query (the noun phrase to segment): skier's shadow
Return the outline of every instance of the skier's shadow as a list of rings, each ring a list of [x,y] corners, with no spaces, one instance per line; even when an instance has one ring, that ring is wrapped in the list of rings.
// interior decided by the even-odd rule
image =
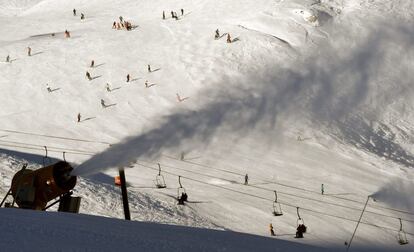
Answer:
[[[86,118],[80,121],[81,122],[83,122],[97,118],[95,117],[89,117],[87,118]]]
[[[54,88],[56,89],[51,89],[50,93],[52,93],[61,89],[62,88]]]
[[[228,34],[229,33],[223,33],[222,35],[217,38],[217,40],[221,39],[222,38]]]
[[[189,99],[191,97],[183,97],[185,98],[181,98],[177,101],[181,102],[185,102],[184,101]]]
[[[130,82],[134,82],[139,80],[143,78],[133,78],[135,79],[131,79]]]
[[[195,204],[206,203],[213,203],[210,201],[186,201],[189,203]]]
[[[232,40],[230,41],[233,43],[241,40],[239,39],[241,38],[237,37]]]
[[[111,89],[111,92],[117,90],[121,89],[121,87],[118,87]]]
[[[98,78],[102,77],[102,75],[97,75],[99,76],[92,77],[91,80],[94,80]]]
[[[188,203],[196,204],[205,203],[213,203],[210,201],[185,201]],[[177,197],[166,193],[160,193],[176,200],[177,200]]]
[[[115,106],[118,104],[114,103],[112,104],[105,105],[105,108],[109,108],[110,107]]]
[[[100,64],[99,64],[93,67],[93,68],[97,68],[106,64],[107,63],[102,63]]]
[[[145,87],[148,88],[149,88],[158,84],[150,84]]]
[[[33,54],[31,54],[31,57],[41,54],[45,53],[42,51],[39,52],[37,52]]]
[[[154,70],[149,71],[151,72],[149,73],[160,71],[161,69],[162,68],[158,68]]]

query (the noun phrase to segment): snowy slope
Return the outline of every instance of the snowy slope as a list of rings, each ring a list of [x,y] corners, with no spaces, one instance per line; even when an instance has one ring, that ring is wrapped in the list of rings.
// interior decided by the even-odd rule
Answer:
[[[296,251],[329,251],[325,249],[284,241],[280,241],[263,237],[245,234],[175,226],[164,225],[149,223],[129,222],[112,219],[81,215],[48,213],[9,209],[0,209],[1,220],[0,227],[8,231],[1,236],[0,241],[9,251],[85,251],[112,251],[116,250],[125,251],[244,251],[285,251],[289,249]],[[9,223],[2,221],[7,218]]]
[[[297,206],[311,231],[300,242],[321,246],[341,247],[350,237],[368,195],[397,187],[377,202],[371,201],[355,241],[355,247],[412,250],[412,243],[401,248],[395,239],[399,226],[398,218],[402,218],[407,232],[413,235],[413,203],[406,197],[412,189],[413,167],[413,92],[411,80],[414,54],[412,33],[414,8],[412,1],[333,0],[329,1],[246,1],[129,1],[29,1],[0,1],[0,60],[10,55],[12,63],[0,63],[0,148],[21,151],[2,155],[3,193],[13,173],[24,159],[34,164],[35,158],[24,154],[44,155],[43,146],[48,146],[49,156],[61,159],[64,150],[67,160],[78,166],[74,173],[81,176],[106,171],[97,179],[81,179],[76,192],[85,198],[81,212],[122,218],[118,189],[111,186],[116,167],[131,167],[127,172],[134,220],[228,229],[268,236],[267,225],[272,222],[281,239],[291,240],[295,231]],[[183,181],[192,203],[185,207],[175,206],[179,175],[183,176]],[[110,28],[120,15],[139,27],[129,32]],[[153,181],[158,171],[157,163],[161,164],[168,188],[164,190],[155,190]],[[271,215],[275,189],[286,214],[278,219]],[[235,42],[227,45],[225,37],[214,41],[214,30],[230,33]],[[176,21],[170,18],[169,11],[185,9],[185,15]],[[116,105],[102,109],[100,99]],[[246,172],[250,178],[249,187],[242,184]],[[65,28],[71,32],[71,39],[62,38]],[[112,93],[104,90],[107,82],[115,89]],[[85,78],[86,70],[96,79],[89,81]],[[178,103],[176,93],[189,99]],[[32,57],[25,56],[28,45],[32,48]],[[127,73],[132,76],[133,82],[125,83]],[[82,115],[83,122],[76,123],[77,113]],[[321,183],[325,185],[325,195],[320,194]],[[147,64],[158,71],[148,73]],[[72,8],[78,9],[78,16],[72,16]],[[46,82],[55,92],[47,93]],[[163,9],[167,15],[166,21],[161,19]],[[85,13],[85,21],[78,18],[81,12]],[[145,80],[154,85],[145,89]],[[96,67],[88,67],[93,58]],[[184,162],[178,159],[184,152]]]

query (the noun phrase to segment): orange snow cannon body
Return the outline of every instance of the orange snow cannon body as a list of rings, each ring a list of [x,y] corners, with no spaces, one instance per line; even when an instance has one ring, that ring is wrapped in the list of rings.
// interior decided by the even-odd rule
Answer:
[[[17,172],[12,179],[11,190],[12,195],[19,208],[39,210],[44,210],[48,202],[62,195],[67,193],[75,187],[78,177],[69,175],[73,169],[68,162],[61,161],[37,170],[31,170],[27,169]]]

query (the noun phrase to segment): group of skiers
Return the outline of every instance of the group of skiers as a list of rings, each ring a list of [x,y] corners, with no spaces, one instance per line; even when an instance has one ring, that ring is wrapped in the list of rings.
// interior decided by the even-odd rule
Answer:
[[[127,21],[124,20],[122,16],[119,17],[119,22],[114,21],[112,27],[112,29],[120,30],[122,29],[126,29],[128,31],[132,30],[132,26],[131,22]]]
[[[303,234],[306,233],[307,229],[307,228],[304,224],[300,224],[297,226],[296,235],[295,233],[295,238],[304,238]],[[276,236],[272,223],[270,223],[269,226],[269,231],[271,236]]]
[[[178,20],[178,16],[176,12],[174,11],[169,12],[171,13],[171,18]],[[164,20],[166,19],[166,15],[164,10],[162,14],[162,19]],[[181,12],[181,16],[184,16],[184,9],[181,9],[180,12]]]
[[[89,81],[92,81],[94,79],[89,72],[90,71],[86,71],[85,76]],[[112,90],[109,83],[106,83],[106,84],[105,88],[107,92],[112,92]],[[128,73],[126,77],[126,82],[128,83],[134,80],[131,79],[131,75]],[[148,88],[152,87],[153,86],[157,84],[149,84],[148,80],[146,80],[145,83],[145,87]],[[108,106],[102,98],[101,100],[101,104],[102,108],[107,108]],[[96,67],[95,66],[95,61],[93,60],[91,60],[89,67],[92,68]],[[147,68],[148,72],[150,73],[152,72],[151,65],[149,64],[148,63]],[[80,112],[77,116],[77,122],[80,122]],[[51,87],[47,87],[48,91],[51,92],[53,91],[49,88]]]

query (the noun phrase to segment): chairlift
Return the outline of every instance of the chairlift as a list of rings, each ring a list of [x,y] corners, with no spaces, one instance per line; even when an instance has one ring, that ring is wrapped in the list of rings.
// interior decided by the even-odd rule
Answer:
[[[167,187],[165,182],[164,177],[165,176],[161,175],[161,167],[159,163],[158,162],[159,172],[155,179],[155,183],[156,187],[160,189],[165,188]]]
[[[273,215],[276,216],[282,216],[283,214],[280,203],[277,200],[277,193],[278,192],[274,191],[275,195],[275,199],[273,203]]]
[[[302,230],[304,230],[303,233],[306,233],[307,228],[303,219],[303,217],[302,219],[299,213],[299,207],[297,207],[297,214],[298,218],[297,223],[297,227],[298,227],[302,225],[303,225],[304,229]]]
[[[399,218],[400,224],[400,229],[398,233],[398,241],[400,245],[404,245],[408,244],[408,240],[407,239],[406,234],[402,227],[402,222],[401,218]]]
[[[182,186],[181,181],[181,176],[179,176],[178,179],[179,184],[179,188],[177,190],[177,196],[178,204],[180,205],[184,205],[184,202],[187,201],[187,196],[185,188]],[[184,195],[184,199],[183,197]]]

